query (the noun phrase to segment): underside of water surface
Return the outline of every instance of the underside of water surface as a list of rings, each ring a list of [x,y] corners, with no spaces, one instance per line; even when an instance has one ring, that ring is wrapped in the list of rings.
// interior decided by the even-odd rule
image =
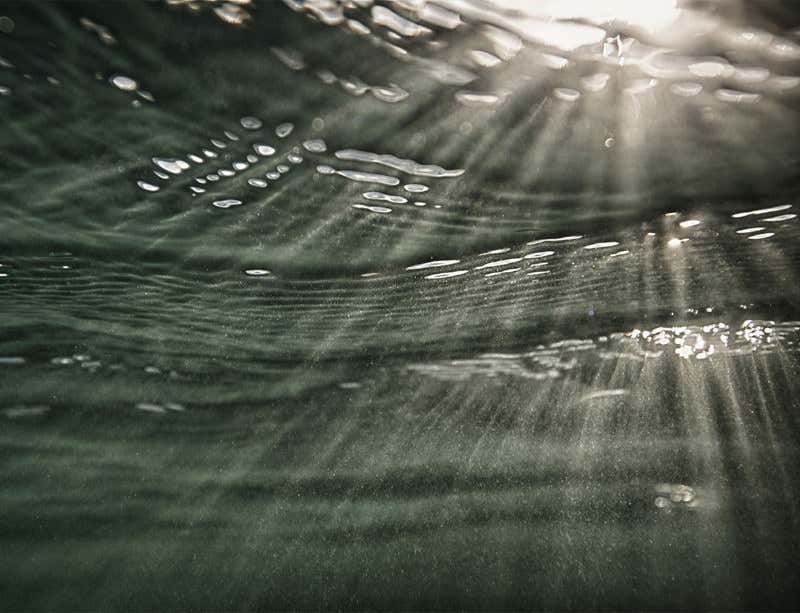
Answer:
[[[800,606],[800,196],[800,10],[793,2],[728,0],[251,0],[9,1],[0,9],[0,611],[226,610],[797,610]]]

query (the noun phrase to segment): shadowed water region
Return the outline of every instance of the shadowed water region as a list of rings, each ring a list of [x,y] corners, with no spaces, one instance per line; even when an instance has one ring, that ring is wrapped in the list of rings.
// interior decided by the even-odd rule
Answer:
[[[796,610],[800,605],[796,563],[800,552],[800,226],[800,12],[790,2],[382,0],[143,0],[139,2],[3,2],[0,18],[0,610]]]

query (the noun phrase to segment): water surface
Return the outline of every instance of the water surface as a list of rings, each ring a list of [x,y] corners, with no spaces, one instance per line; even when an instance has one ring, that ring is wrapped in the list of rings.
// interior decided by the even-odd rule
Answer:
[[[3,463],[0,511],[0,608],[7,610],[321,609],[794,610],[797,606],[800,288],[797,210],[800,149],[800,14],[790,3],[542,2],[459,0],[234,2],[151,0],[139,2],[7,2],[0,6],[0,457]]]

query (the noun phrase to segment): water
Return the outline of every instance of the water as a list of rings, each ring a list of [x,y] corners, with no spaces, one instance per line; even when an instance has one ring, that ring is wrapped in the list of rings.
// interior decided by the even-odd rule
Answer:
[[[326,609],[797,610],[800,310],[798,199],[800,148],[800,13],[788,3],[592,2],[382,2],[149,0],[136,3],[7,2],[0,6],[0,317],[0,435],[3,467],[0,512],[0,610]]]

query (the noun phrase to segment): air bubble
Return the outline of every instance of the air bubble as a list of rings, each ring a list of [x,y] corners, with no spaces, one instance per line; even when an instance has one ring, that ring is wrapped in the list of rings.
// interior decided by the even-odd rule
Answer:
[[[580,97],[580,92],[574,89],[568,88],[556,88],[553,92],[556,97],[564,101],[571,102],[577,101]]]
[[[137,181],[138,187],[145,191],[150,192],[156,192],[160,189],[158,186],[148,183],[144,181]]]
[[[110,82],[116,87],[121,90],[126,91],[135,91],[138,87],[137,81],[129,77],[122,75],[115,75],[110,78]]]
[[[250,116],[240,118],[240,123],[243,128],[250,130],[257,130],[261,128],[263,124],[258,118]]]
[[[223,200],[214,201],[213,204],[216,207],[226,209],[232,207],[241,205],[242,201],[234,199],[225,199]]]
[[[371,206],[360,204],[352,204],[353,208],[361,209],[371,211],[371,212],[383,214],[389,213],[393,210],[391,208],[378,206]]]
[[[280,138],[284,138],[290,135],[294,129],[294,125],[290,123],[284,123],[279,125],[275,129],[275,134]]]
[[[303,142],[303,147],[308,151],[314,153],[322,153],[328,150],[325,142],[321,139],[314,139]]]
[[[253,148],[259,155],[264,156],[271,156],[275,154],[276,150],[272,147],[268,145],[262,144],[254,144]]]

